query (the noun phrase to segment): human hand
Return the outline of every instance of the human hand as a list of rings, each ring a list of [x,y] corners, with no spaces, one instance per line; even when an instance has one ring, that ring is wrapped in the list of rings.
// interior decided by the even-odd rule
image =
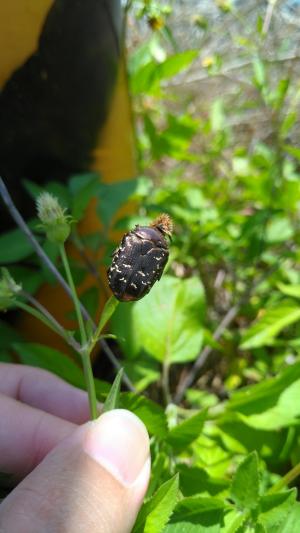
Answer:
[[[150,472],[149,438],[144,425],[134,414],[122,409],[107,412],[92,422],[88,422],[88,405],[86,393],[73,387],[46,371],[29,367],[2,363],[0,367],[0,471],[16,475],[22,479],[15,489],[7,496],[0,506],[0,533],[86,533],[126,533],[131,531],[147,488]]]

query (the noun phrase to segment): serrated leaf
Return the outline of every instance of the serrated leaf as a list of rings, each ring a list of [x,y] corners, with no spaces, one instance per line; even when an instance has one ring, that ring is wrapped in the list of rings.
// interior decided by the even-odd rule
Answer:
[[[103,412],[106,412],[117,408],[119,403],[119,399],[121,384],[123,373],[123,369],[121,368],[118,372],[112,385],[108,395],[103,406]]]
[[[281,528],[280,533],[296,533],[298,530],[300,522],[300,505],[297,501],[290,510],[286,518],[286,521],[282,524]]]
[[[258,460],[257,453],[255,452],[250,453],[239,466],[233,478],[231,486],[231,497],[240,509],[253,509],[258,506],[259,498],[259,483]]]
[[[169,523],[163,531],[163,533],[219,533],[221,529],[224,505],[221,501],[215,498],[193,497],[183,499],[177,504]]]
[[[127,409],[135,413],[145,424],[150,434],[154,435],[161,439],[165,438],[168,431],[166,415],[162,407],[148,398],[132,393],[121,393],[120,398],[120,407]]]
[[[167,440],[167,443],[171,445],[174,451],[178,453],[183,450],[193,442],[197,438],[200,436],[204,423],[206,416],[207,412],[206,410],[198,413],[190,417],[170,430]]]
[[[221,529],[222,533],[241,533],[242,530],[240,529],[243,525],[244,523],[247,519],[247,513],[240,513],[235,509],[225,514],[224,521],[224,525]]]
[[[293,489],[282,493],[266,495],[262,497],[260,502],[258,522],[263,525],[267,533],[282,533],[285,524],[296,501],[296,490]]]
[[[179,486],[178,475],[176,475],[159,487],[159,488],[149,501],[144,504],[137,518],[137,520],[132,533],[160,533],[162,532],[170,517],[177,502],[179,494]]]
[[[282,303],[281,305],[275,308],[267,310],[265,314],[244,333],[242,342],[240,346],[241,349],[245,349],[258,348],[258,347],[270,344],[279,333],[286,327],[296,322],[300,319],[300,307],[292,304]]]

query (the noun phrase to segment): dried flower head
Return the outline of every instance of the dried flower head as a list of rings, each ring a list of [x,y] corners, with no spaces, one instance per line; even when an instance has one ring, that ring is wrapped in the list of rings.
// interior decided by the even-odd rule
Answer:
[[[66,209],[61,206],[57,198],[48,192],[43,192],[37,199],[37,213],[44,229],[49,240],[56,243],[61,244],[67,240],[71,230],[70,223],[71,225],[71,217],[66,214]]]
[[[151,227],[157,228],[165,234],[171,237],[173,230],[173,222],[171,218],[168,214],[164,213],[160,215],[150,224],[150,228]]]

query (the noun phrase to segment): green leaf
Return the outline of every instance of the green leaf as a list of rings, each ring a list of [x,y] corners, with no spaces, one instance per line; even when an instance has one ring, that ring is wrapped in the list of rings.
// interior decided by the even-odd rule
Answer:
[[[198,56],[199,52],[195,50],[188,50],[170,56],[159,64],[157,61],[152,60],[141,66],[131,78],[131,92],[134,94],[155,94],[158,90],[161,82],[178,74],[190,66],[193,60]]]
[[[115,378],[108,395],[103,406],[103,412],[105,412],[118,408],[120,392],[121,385],[123,373],[123,369],[121,368],[118,372]]]
[[[120,407],[130,410],[138,416],[145,424],[150,434],[154,435],[162,439],[165,438],[168,432],[167,420],[163,408],[153,401],[142,396],[139,396],[133,393],[122,393],[120,396]]]
[[[265,314],[244,333],[240,348],[243,349],[258,348],[258,347],[270,344],[279,333],[286,327],[294,323],[300,319],[300,307],[283,301],[282,304],[276,308],[268,309]]]
[[[254,80],[256,84],[259,88],[263,87],[266,81],[265,67],[263,62],[262,62],[260,58],[255,58],[252,63],[253,67],[254,75]]]
[[[177,504],[169,523],[162,533],[219,533],[221,530],[221,525],[223,521],[223,515],[224,503],[215,498],[193,497],[182,499],[178,504]]]
[[[268,409],[266,405],[260,414],[255,414],[247,416],[242,416],[245,423],[254,428],[266,430],[277,430],[283,427],[287,427],[295,423],[298,424],[298,418],[300,415],[300,404],[294,399],[300,397],[300,379],[298,379],[283,391],[278,397],[275,406]]]
[[[124,369],[129,378],[133,382],[137,392],[140,392],[147,388],[151,383],[156,382],[160,379],[160,371],[159,364],[155,360],[145,357],[141,357],[132,361],[128,361],[124,363]]]
[[[135,304],[122,304],[117,307],[111,319],[111,330],[117,337],[123,353],[128,360],[135,360],[142,350],[142,337],[137,332],[134,320],[134,314],[133,312]]]
[[[135,340],[130,343],[141,347],[152,357],[161,362],[166,360],[170,363],[181,363],[194,360],[198,354],[202,344],[203,334],[204,294],[203,287],[199,279],[194,277],[184,280],[177,279],[165,275],[151,290],[149,294],[141,300],[133,305],[131,323],[128,328],[128,335]]]
[[[82,370],[67,356],[61,352],[50,347],[35,343],[27,343],[14,343],[13,347],[19,356],[21,362],[33,366],[45,369],[57,375],[68,382],[80,388],[85,388],[85,383]]]
[[[81,389],[86,390],[86,386],[83,372],[69,356],[50,347],[35,343],[19,342],[13,342],[13,348],[18,355],[22,363],[47,370],[60,377],[71,384]],[[110,384],[95,378],[95,385],[98,397],[109,393],[110,388]]]
[[[102,312],[101,315],[99,323],[97,327],[96,331],[93,336],[92,341],[93,344],[97,342],[103,329],[115,311],[119,303],[119,301],[113,296],[111,296],[106,302]]]
[[[208,495],[213,496],[223,493],[229,487],[229,481],[225,479],[210,477],[205,469],[195,466],[190,466],[183,464],[176,466],[180,476],[180,488],[184,496],[188,497],[205,493]]]
[[[72,196],[72,204],[71,209],[72,217],[77,221],[81,220],[90,201],[93,197],[97,197],[99,195],[100,183],[100,178],[99,174],[95,173],[86,173],[73,176],[72,177],[69,182],[69,188],[71,192]]]
[[[286,217],[280,216],[273,216],[268,222],[266,226],[265,235],[265,239],[267,243],[281,243],[293,238],[294,230],[290,220]]]
[[[162,532],[170,517],[177,502],[179,494],[178,475],[176,475],[161,486],[148,502],[144,504],[140,511],[132,533],[160,533]]]
[[[22,260],[28,257],[33,254],[33,249],[31,244],[28,239],[20,229],[14,229],[0,236],[0,264],[4,265],[5,264],[17,262]]]
[[[216,132],[221,130],[224,129],[225,123],[225,117],[223,100],[219,98],[213,102],[210,113],[210,117],[211,127],[212,131]]]
[[[280,291],[286,295],[289,296],[297,298],[300,298],[300,284],[292,284],[294,285],[279,283],[277,285]]]
[[[21,342],[22,338],[20,334],[16,329],[11,326],[6,322],[2,320],[0,320],[0,350],[4,352],[5,351],[11,349],[13,343],[17,341],[17,342]]]
[[[253,509],[258,506],[259,498],[259,484],[258,461],[257,452],[252,452],[239,466],[233,478],[231,488],[231,497],[240,509]]]
[[[112,222],[114,216],[118,210],[129,198],[135,191],[137,187],[137,179],[129,179],[117,183],[107,184],[101,183],[99,191],[99,204],[97,207],[97,213],[100,217],[101,221],[105,228],[109,227]]]
[[[176,75],[184,70],[190,66],[190,65],[199,54],[199,50],[187,50],[170,56],[156,67],[157,77],[162,80],[170,78]]]
[[[274,530],[274,532],[275,533],[296,533],[299,527],[300,521],[300,504],[298,503],[293,505],[288,514],[284,523],[282,523],[280,531],[276,532]],[[269,531],[271,533],[273,533],[270,529]]]
[[[45,280],[44,279],[43,272],[39,270],[34,269],[19,265],[12,265],[8,268],[11,275],[15,280],[18,284],[19,282],[22,284],[22,288],[27,292],[31,294],[35,293]]]
[[[170,430],[167,440],[168,444],[172,446],[175,452],[178,453],[183,450],[187,447],[196,439],[200,436],[204,423],[207,413],[206,409],[205,411],[201,411],[185,420]]]
[[[295,530],[289,530],[284,528],[288,520],[293,507],[295,506],[296,498],[296,489],[290,490],[282,493],[263,496],[260,501],[259,514],[258,522],[263,526],[268,533],[281,533],[284,531],[294,533]],[[300,508],[299,504],[296,506]]]
[[[300,379],[300,362],[286,368],[279,374],[273,378],[266,379],[260,383],[251,386],[245,387],[233,393],[232,396],[227,404],[227,410],[237,411],[245,415],[250,415],[263,412],[275,406],[277,403],[281,395],[287,391],[289,387]]]
[[[300,148],[295,146],[289,145],[284,145],[284,147],[285,151],[291,155],[296,159],[300,161]]]

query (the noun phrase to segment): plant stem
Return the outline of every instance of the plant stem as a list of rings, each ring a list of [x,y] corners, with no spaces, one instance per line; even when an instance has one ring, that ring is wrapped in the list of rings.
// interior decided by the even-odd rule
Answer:
[[[0,176],[0,194],[10,214],[18,226],[28,239],[37,255],[45,265],[62,287],[68,296],[72,299],[71,289],[56,267],[46,254],[16,207],[12,199],[2,178]],[[121,365],[108,344],[104,339],[100,339],[99,344],[111,362],[115,369],[119,371],[121,367]],[[122,379],[124,383],[130,391],[135,392],[136,389],[124,371]],[[85,307],[80,302],[80,308],[86,320],[90,320],[95,330],[96,327]]]
[[[92,369],[90,357],[90,353],[87,351],[82,351],[81,355],[82,357],[82,361],[84,373],[87,389],[89,401],[91,420],[95,420],[99,415],[97,407],[97,403],[95,387]]]
[[[76,290],[73,279],[68,260],[63,243],[59,248],[62,260],[66,274],[69,286],[71,287],[72,297],[78,322],[80,332],[82,347],[86,345],[87,341],[87,338],[82,315],[80,307],[80,304]]]
[[[277,493],[287,485],[288,485],[297,478],[300,474],[300,463],[296,465],[281,478],[268,492],[270,494]]]
[[[97,401],[95,387],[90,355],[92,350],[88,347],[88,343],[79,301],[66,252],[63,244],[60,247],[60,252],[69,285],[71,290],[77,318],[79,326],[81,339],[81,357],[87,389],[89,401],[91,420],[98,418]]]
[[[31,303],[33,307],[28,306],[22,302],[17,301],[17,305],[24,310],[31,313],[34,316],[45,323],[46,326],[50,328],[54,331],[60,336],[81,356],[81,346],[61,325],[41,303],[36,300],[33,296],[22,290],[20,294],[27,300]]]
[[[35,317],[35,318],[39,320],[53,331],[58,334],[60,334],[58,330],[50,320],[37,310],[23,302],[19,301],[16,301],[15,303],[17,307],[21,309]]]
[[[164,398],[166,405],[167,405],[172,402],[171,401],[170,387],[169,378],[169,374],[170,366],[169,362],[165,360],[163,364],[162,371],[162,386]]]

